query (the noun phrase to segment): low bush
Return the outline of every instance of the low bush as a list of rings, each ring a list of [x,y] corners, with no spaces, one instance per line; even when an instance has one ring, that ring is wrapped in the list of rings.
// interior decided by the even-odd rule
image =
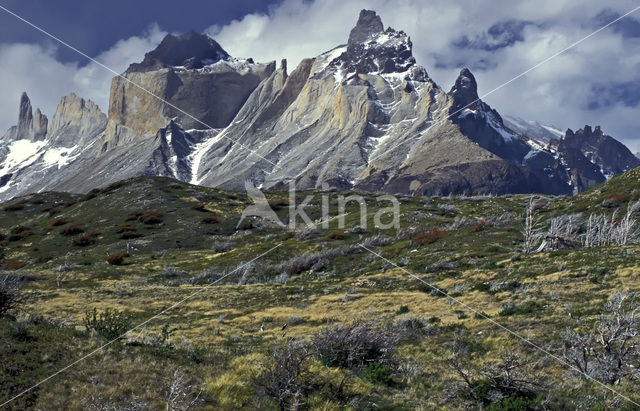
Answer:
[[[334,240],[344,240],[348,238],[349,234],[347,232],[340,230],[339,230],[331,232],[328,236],[328,238]]]
[[[69,222],[68,221],[65,217],[59,217],[61,218],[57,218],[51,223],[51,227],[53,227],[65,225]]]
[[[420,246],[434,243],[439,240],[445,237],[446,231],[440,230],[433,228],[431,231],[416,235],[412,241],[412,246]]]
[[[359,321],[351,325],[330,327],[323,330],[314,336],[311,345],[319,360],[325,365],[331,367],[339,367],[357,370],[362,370],[369,364],[375,362],[389,365],[401,338],[400,333],[390,328],[383,328],[372,322]]]
[[[7,235],[3,233],[0,232],[0,241],[4,241],[7,237]]]
[[[66,227],[65,228],[61,230],[61,234],[65,236],[71,236],[80,234],[84,232],[85,231],[83,225],[79,223]]]
[[[320,235],[320,233],[317,229],[313,228],[305,228],[305,229],[301,231],[296,234],[296,238],[300,240],[306,240],[316,238]]]
[[[214,216],[210,216],[202,219],[201,222],[204,224],[216,224],[220,223],[220,219]]]
[[[143,214],[143,212],[137,211],[129,214],[125,217],[125,221],[134,221],[139,219]]]
[[[22,226],[18,226],[13,228],[12,228],[9,233],[8,240],[13,242],[14,241],[19,241],[33,234],[33,233],[29,228]]]
[[[137,232],[126,232],[120,235],[120,239],[132,239],[139,238],[144,236],[144,234]]]
[[[114,231],[118,234],[121,234],[127,232],[134,232],[138,230],[133,226],[130,224],[121,224],[116,226],[116,230]]]
[[[143,212],[139,219],[142,223],[149,225],[154,225],[163,223],[163,214],[161,211],[157,210],[150,210]]]
[[[83,322],[87,330],[92,330],[96,332],[104,338],[111,340],[121,336],[130,329],[132,319],[130,315],[108,307],[105,311],[99,313],[95,307],[93,310],[86,313]]]
[[[305,344],[295,342],[291,342],[285,345],[278,346],[272,351],[269,362],[264,362],[261,367],[260,372],[253,378],[258,396],[269,398],[274,402],[278,409],[297,409],[297,404],[308,395],[310,388],[306,380],[309,373],[309,364],[310,354]]]
[[[486,223],[484,222],[479,222],[478,224],[474,226],[473,231],[475,232],[479,232],[484,230],[485,229]]]
[[[121,234],[120,237],[122,239],[132,239],[142,237],[145,235],[141,233],[138,233],[136,228],[130,224],[121,224],[117,226],[115,231],[117,234]]]
[[[9,205],[4,207],[4,211],[19,211],[24,209],[24,203],[20,202],[21,203],[17,203]]]
[[[8,260],[4,263],[3,268],[6,270],[17,270],[23,268],[27,266],[27,263],[23,261],[14,259],[10,259],[12,260]]]
[[[362,378],[367,381],[376,382],[381,382],[387,384],[393,383],[393,378],[394,370],[390,365],[383,364],[376,362],[372,362],[366,365],[362,373]]]
[[[91,311],[88,311],[85,315],[83,323],[87,330],[92,330],[99,334],[100,336],[109,340],[112,340],[121,336],[131,328],[131,315],[112,308],[108,308],[104,311],[100,313],[95,308]]]
[[[17,308],[22,303],[24,299],[21,293],[22,284],[22,280],[16,276],[0,275],[0,318],[4,317],[11,311]]]
[[[106,261],[109,263],[107,264],[119,266],[124,264],[124,258],[127,256],[123,253],[116,253],[108,256]]]
[[[95,243],[96,241],[96,237],[97,237],[102,234],[98,230],[94,230],[92,231],[87,233],[83,235],[76,237],[72,240],[73,245],[83,247],[91,245]]]
[[[221,253],[230,251],[234,249],[235,248],[235,244],[231,242],[227,241],[215,241],[212,246],[212,250],[213,250],[218,253]]]
[[[197,211],[204,212],[208,212],[208,210],[206,208],[206,204],[204,203],[196,203],[192,208]]]
[[[67,201],[63,206],[65,208],[69,208],[76,204],[77,204],[77,200],[72,199],[72,200]]]
[[[521,304],[506,303],[502,305],[502,309],[499,313],[500,316],[507,316],[518,315],[533,314],[541,308],[539,304],[534,301],[527,301]]]
[[[410,310],[408,306],[407,305],[403,305],[399,307],[399,308],[396,312],[397,315],[400,315],[408,313]]]
[[[81,198],[81,201],[87,201],[92,199],[98,196],[99,193],[100,195],[101,190],[99,189],[93,189],[90,191]]]

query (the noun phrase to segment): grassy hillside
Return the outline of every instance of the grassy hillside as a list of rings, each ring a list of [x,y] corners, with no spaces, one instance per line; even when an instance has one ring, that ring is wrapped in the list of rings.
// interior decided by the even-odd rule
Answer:
[[[356,203],[347,204],[346,229],[338,229],[338,219],[332,220],[328,229],[290,231],[258,219],[239,221],[243,208],[252,203],[245,194],[200,187],[164,178],[136,178],[82,196],[58,193],[35,194],[4,203],[0,215],[2,262],[6,275],[23,278],[26,302],[0,322],[0,404],[139,323],[151,321],[12,402],[9,407],[50,409],[179,408],[197,397],[198,409],[279,408],[279,403],[309,409],[458,409],[480,403],[492,409],[633,407],[633,403],[580,376],[504,328],[563,359],[563,334],[567,328],[581,332],[592,331],[604,304],[615,290],[640,291],[639,244],[568,249],[532,254],[522,254],[524,215],[529,196],[450,198],[400,197],[401,228],[375,230],[372,218],[381,206],[367,193],[367,229],[362,229]],[[572,213],[622,213],[639,194],[640,169],[633,170],[574,198],[534,197],[539,229],[546,230],[552,217]],[[383,346],[377,357],[369,351],[356,361],[329,360],[323,349],[355,323],[355,332]],[[519,359],[518,371],[528,384],[490,400],[493,380],[486,370],[500,369],[509,354]],[[276,398],[272,382],[296,359],[301,370],[288,398]],[[306,210],[313,220],[321,217],[321,195],[328,195],[331,215],[336,216],[338,192],[297,193],[299,202],[307,195],[315,196]],[[288,193],[271,192],[266,197],[283,221],[288,217]],[[640,403],[638,383],[626,378],[611,388]],[[467,369],[474,387],[472,396],[458,369]],[[171,397],[177,386],[184,396]],[[361,248],[362,243],[380,256]]]

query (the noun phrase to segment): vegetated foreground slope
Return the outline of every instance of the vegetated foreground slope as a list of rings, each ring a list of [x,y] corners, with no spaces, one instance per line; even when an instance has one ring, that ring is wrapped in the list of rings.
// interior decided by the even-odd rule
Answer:
[[[302,229],[294,233],[260,219],[246,219],[238,225],[243,209],[251,203],[245,194],[200,187],[165,178],[135,178],[81,196],[58,193],[35,194],[3,203],[0,215],[2,262],[7,279],[22,278],[24,302],[1,319],[0,401],[7,400],[82,356],[180,301],[178,305],[80,363],[15,400],[10,406],[44,408],[138,409],[193,406],[212,409],[263,408],[461,408],[478,404],[498,409],[599,407],[633,407],[630,403],[503,330],[498,323],[569,362],[575,336],[591,332],[607,300],[615,290],[640,291],[638,243],[582,248],[589,214],[623,216],[640,197],[637,168],[574,198],[539,196],[476,197],[400,197],[401,229],[375,230],[372,216],[385,205],[366,193],[368,226],[361,227],[358,203],[347,204],[344,229],[338,229],[339,218],[331,221],[329,229]],[[638,383],[624,369],[613,383],[593,370],[593,378],[638,402]],[[306,209],[311,219],[319,219],[323,194],[328,197],[332,216],[338,215],[338,197],[345,192],[298,192],[298,204],[307,194],[314,196]],[[555,250],[529,254],[522,253],[526,208],[531,206],[536,247],[545,240]],[[266,194],[273,209],[285,222],[288,217],[288,193],[272,192]],[[575,221],[562,226],[556,218],[571,214]]]

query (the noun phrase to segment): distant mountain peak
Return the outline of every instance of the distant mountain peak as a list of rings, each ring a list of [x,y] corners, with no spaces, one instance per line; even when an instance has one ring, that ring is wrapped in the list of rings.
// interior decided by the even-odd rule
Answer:
[[[155,49],[145,54],[144,60],[140,63],[134,63],[130,65],[126,72],[145,72],[170,67],[184,67],[188,69],[198,69],[221,60],[226,60],[231,56],[214,40],[205,34],[201,34],[192,30],[179,36],[168,34]]]
[[[404,77],[416,81],[427,81],[428,75],[425,69],[417,65],[412,53],[413,45],[408,35],[403,31],[397,31],[390,27],[385,29],[381,19],[373,10],[362,10],[355,26],[351,31],[347,44],[336,48],[319,57],[326,59],[326,65],[318,75],[322,77],[333,76],[340,81],[344,79],[353,79],[361,74],[400,74]]]
[[[384,32],[384,27],[381,18],[377,15],[375,11],[363,9],[360,13],[356,26],[351,30],[348,43],[349,45],[357,43],[362,43],[364,42],[374,35]]]

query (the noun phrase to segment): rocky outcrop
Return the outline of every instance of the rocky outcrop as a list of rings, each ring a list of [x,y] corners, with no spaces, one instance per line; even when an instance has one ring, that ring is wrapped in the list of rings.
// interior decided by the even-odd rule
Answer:
[[[41,113],[40,109],[36,109],[35,113],[33,112],[30,100],[26,93],[23,93],[20,100],[18,120],[17,125],[10,128],[2,139],[4,141],[27,140],[33,142],[38,141],[42,141],[45,137],[47,130],[47,125],[48,121],[46,116]]]
[[[72,93],[61,100],[53,117],[47,133],[47,140],[52,144],[58,147],[63,147],[84,146],[89,143],[95,141],[98,137],[106,129],[107,117],[93,101],[83,99]]]

